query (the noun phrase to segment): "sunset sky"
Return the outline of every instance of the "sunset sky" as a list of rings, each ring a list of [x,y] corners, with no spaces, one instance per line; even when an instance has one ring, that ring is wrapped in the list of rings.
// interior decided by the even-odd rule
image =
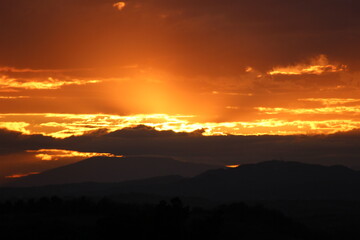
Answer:
[[[271,148],[257,156],[243,150],[215,164],[237,164],[245,161],[266,160],[279,157],[289,159],[294,150],[313,149],[305,153],[324,162],[327,156],[331,163],[360,166],[356,161],[360,156],[353,138],[358,139],[360,126],[360,2],[351,0],[221,0],[131,0],[120,2],[104,0],[1,0],[0,5],[0,129],[0,141],[5,144],[0,149],[0,177],[36,172],[65,163],[39,163],[45,160],[35,156],[42,149],[62,149],[92,153],[94,149],[84,147],[82,136],[107,134],[114,131],[144,125],[154,129],[142,128],[150,132],[166,130],[177,132],[197,133],[202,131],[201,142],[237,137],[250,139],[264,145],[264,138],[291,139],[295,145],[290,148]],[[105,154],[136,154],[123,147],[112,149],[100,149],[95,152]],[[145,151],[140,153],[184,157],[176,150],[169,152]],[[195,151],[189,158],[204,162],[209,157]],[[296,147],[300,137],[307,147]],[[326,149],[335,147],[339,150],[326,154]],[[66,145],[72,139],[80,139],[74,144]],[[313,148],[322,153],[314,154]]]

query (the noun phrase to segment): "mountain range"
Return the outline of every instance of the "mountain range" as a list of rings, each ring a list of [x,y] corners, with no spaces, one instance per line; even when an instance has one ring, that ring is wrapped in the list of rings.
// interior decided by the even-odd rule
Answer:
[[[193,197],[218,201],[271,200],[360,200],[360,172],[343,166],[325,166],[295,162],[275,161],[270,161],[252,164],[245,164],[235,168],[216,168],[208,165],[185,163],[166,158],[109,158],[97,157],[88,159],[78,163],[47,171],[41,174],[29,176],[12,183],[6,187],[0,188],[0,194],[4,197],[29,197],[54,195],[71,196],[75,195],[110,196],[133,194],[143,194],[157,196],[170,196]]]
[[[175,160],[170,158],[156,157],[92,157],[79,162],[49,170],[41,173],[27,176],[16,180],[7,184],[7,186],[20,187],[43,186],[47,185],[66,184],[89,182],[95,182],[100,183],[109,182],[119,182],[142,179],[171,175],[177,175],[185,177],[192,177],[211,169],[219,168],[219,166],[184,162]]]

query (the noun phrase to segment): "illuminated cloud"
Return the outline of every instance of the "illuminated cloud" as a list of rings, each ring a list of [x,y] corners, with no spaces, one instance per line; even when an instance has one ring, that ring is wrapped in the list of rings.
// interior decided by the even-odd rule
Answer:
[[[234,110],[238,110],[240,108],[236,106],[226,106],[226,109]]]
[[[0,72],[11,73],[57,73],[66,71],[70,71],[69,70],[59,69],[37,69],[23,68],[19,68],[4,66],[5,67],[0,67]]]
[[[41,172],[29,172],[31,173],[19,174],[15,174],[7,176],[5,176],[5,178],[10,179],[15,179],[24,177],[32,175],[38,174]]]
[[[342,114],[347,113],[359,115],[360,113],[360,106],[335,106],[337,107],[332,107],[312,108],[293,108],[295,109],[288,108],[284,108],[278,107],[274,108],[262,107],[257,107],[254,109],[256,109],[263,113],[271,115],[283,113],[292,114]]]
[[[356,103],[360,102],[360,99],[355,99],[349,98],[343,99],[345,98],[307,98],[303,99],[299,99],[299,101],[314,102],[319,102],[323,104],[324,105],[339,105],[350,103]]]
[[[251,67],[249,66],[245,68],[245,72],[249,73],[254,72],[254,69]]]
[[[72,162],[78,161],[82,158],[94,156],[93,154],[110,153],[115,155],[136,156],[161,156],[174,157],[188,161],[194,161],[224,166],[235,167],[240,164],[267,159],[276,159],[280,157],[289,161],[304,161],[330,164],[357,165],[360,151],[360,135],[359,129],[349,132],[349,127],[359,128],[360,122],[339,121],[283,121],[276,119],[270,119],[252,123],[233,123],[228,125],[246,129],[267,132],[267,136],[206,136],[186,134],[177,134],[173,132],[158,131],[151,127],[137,126],[108,134],[79,136],[65,139],[56,139],[34,135],[27,136],[14,132],[6,132],[0,133],[0,139],[2,146],[1,150],[14,148],[18,150],[17,155],[0,155],[0,164],[2,164],[2,171],[0,177],[22,175],[17,173],[40,172]],[[303,134],[306,129],[308,135],[293,135],[288,133]],[[341,133],[331,134],[340,129],[344,129]],[[20,154],[26,155],[27,161],[22,158]],[[10,167],[10,163],[18,166],[16,168]],[[283,134],[288,136],[278,136]],[[50,146],[45,146],[51,142]],[[33,164],[30,169],[29,164]],[[5,152],[1,154],[9,154]]]
[[[114,6],[114,7],[121,11],[122,10],[125,8],[126,4],[125,2],[118,2],[112,5]]]
[[[227,165],[224,167],[231,168],[236,168],[240,166],[241,165]]]
[[[344,65],[334,65],[329,63],[328,58],[324,55],[320,55],[310,61],[310,64],[300,64],[292,66],[282,67],[277,67],[272,70],[273,71],[268,72],[269,75],[297,75],[310,74],[319,75],[325,73],[332,73],[341,72],[345,71],[347,67]]]
[[[253,93],[248,93],[232,92],[226,92],[212,91],[211,93],[215,95],[222,95],[237,96],[249,96],[249,97],[253,96]]]
[[[0,100],[3,99],[20,99],[31,98],[28,96],[0,96]]]
[[[341,131],[349,131],[360,127],[360,119],[355,118],[351,119],[307,120],[295,120],[291,121],[279,118],[272,118],[256,119],[252,121],[212,122],[197,122],[193,116],[173,116],[164,114],[123,116],[102,114],[49,114],[0,114],[0,120],[6,121],[8,118],[12,119],[16,118],[29,119],[29,123],[3,123],[3,126],[11,129],[18,130],[24,133],[41,134],[58,138],[66,138],[72,136],[79,136],[85,134],[97,134],[96,130],[103,135],[107,133],[139,125],[144,125],[160,131],[169,131],[191,133],[195,131],[203,130],[202,134],[205,136],[224,135],[281,135],[304,134],[329,134]],[[290,114],[302,116],[300,114],[337,114],[340,116],[345,113],[350,113],[354,116],[359,116],[359,108],[343,107],[345,108],[330,108],[308,109],[265,108],[259,108],[258,110],[265,115],[273,116],[277,114]]]
[[[75,79],[67,81],[57,80],[59,79],[54,79],[50,77],[46,80],[42,81],[34,80],[20,80],[13,78],[8,78],[7,76],[3,76],[1,77],[0,78],[0,89],[54,89],[58,89],[64,86],[69,85],[80,85],[91,84],[100,82],[100,80],[83,80]]]
[[[65,158],[79,158],[102,157],[124,157],[120,155],[116,155],[109,153],[103,153],[83,152],[73,151],[69,150],[53,149],[41,149],[39,150],[29,150],[26,152],[35,153],[36,153],[35,157],[44,161],[54,161]]]
[[[287,135],[310,134],[330,134],[342,131],[348,131],[360,128],[360,121],[352,120],[321,120],[317,121],[305,120],[297,120],[291,121],[273,118],[274,119],[264,119],[251,122],[239,122],[217,123],[203,123],[195,124],[193,125],[198,127],[202,126],[205,130],[204,136],[219,135],[225,135],[229,134],[234,135],[245,135],[243,136],[252,135],[256,136],[267,135]]]
[[[32,123],[25,123],[28,128],[15,128],[22,131],[28,133],[29,129],[34,129],[32,133],[39,133],[55,137],[62,138],[69,137],[75,135],[81,135],[90,131],[101,129],[106,129],[109,131],[114,131],[128,127],[139,125],[145,125],[153,127],[159,130],[174,130],[178,132],[182,131],[189,132],[200,129],[202,126],[189,124],[190,120],[195,116],[156,114],[144,114],[128,116],[124,116],[105,114],[68,114],[46,113],[10,113],[8,114],[0,114],[0,123],[9,119],[29,119]],[[4,127],[7,126],[14,128],[18,125],[8,125],[8,123],[4,123]]]
[[[30,125],[30,123],[22,122],[2,122],[0,117],[0,128],[4,128],[11,131],[16,131],[21,132],[25,134],[29,134],[30,133],[29,130],[25,129]]]
[[[48,114],[45,116],[51,118],[55,117],[58,120],[63,119],[69,121],[61,122],[52,122],[42,123],[41,126],[46,127],[63,128],[64,130],[52,133],[49,134],[55,137],[62,138],[74,135],[82,135],[92,130],[103,129],[107,129],[110,131],[114,131],[128,127],[139,125],[141,124],[154,127],[158,130],[173,130],[178,132],[182,131],[187,132],[191,132],[200,128],[197,126],[189,126],[189,120],[193,116],[174,116],[163,114],[151,114],[147,115],[145,114],[129,116],[124,116],[100,114],[79,115],[75,114]]]

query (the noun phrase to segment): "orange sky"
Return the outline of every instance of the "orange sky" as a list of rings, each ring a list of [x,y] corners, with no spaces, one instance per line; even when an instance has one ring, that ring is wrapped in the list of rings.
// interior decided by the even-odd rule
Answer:
[[[112,131],[141,124],[153,127],[158,130],[172,130],[176,132],[190,132],[204,128],[204,135],[258,135],[331,134],[360,128],[360,52],[359,41],[360,19],[358,15],[359,3],[349,0],[286,1],[277,0],[269,2],[242,0],[207,1],[179,0],[131,0],[119,2],[108,0],[83,0],[21,1],[3,0],[0,4],[0,24],[2,31],[0,42],[0,128],[21,132],[28,135],[39,134],[60,138],[83,134],[100,129]]]
[[[58,137],[64,137],[102,128],[114,130],[140,123],[162,129],[172,129],[176,131],[190,131],[206,127],[206,134],[300,134],[331,133],[359,128],[360,123],[359,70],[356,57],[342,50],[354,41],[357,18],[351,14],[354,2],[332,1],[326,10],[316,3],[311,6],[298,4],[288,5],[279,0],[271,7],[278,13],[265,12],[266,4],[259,7],[248,1],[226,1],[222,2],[210,1],[206,6],[188,1],[175,1],[165,2],[161,0],[145,1],[137,0],[120,2],[94,0],[89,3],[83,0],[42,2],[37,0],[30,3],[24,0],[14,5],[5,0],[1,5],[4,31],[9,34],[0,41],[0,126],[8,129],[30,134],[40,133]],[[337,37],[342,31],[344,35],[343,41]],[[354,53],[358,50],[358,46],[352,45]],[[236,11],[245,13],[237,15]],[[253,15],[245,14],[247,10]]]
[[[124,77],[98,78],[72,78],[65,72],[60,73],[53,70],[3,68],[3,76],[0,82],[0,126],[11,130],[20,131],[27,134],[43,134],[59,137],[78,135],[101,128],[106,128],[113,131],[126,127],[143,124],[155,127],[159,130],[190,131],[205,128],[205,135],[222,134],[251,135],[268,134],[296,134],[333,133],[339,131],[348,131],[360,127],[360,99],[357,74],[350,71],[346,65],[330,61],[324,54],[293,65],[283,66],[276,66],[266,72],[262,72],[253,67],[239,70],[239,76],[200,76],[192,77],[180,76],[165,70],[146,70],[134,66],[131,75]],[[45,79],[36,75],[45,73],[49,77]],[[22,73],[21,78],[14,77],[18,73]],[[56,77],[59,73],[64,77]]]

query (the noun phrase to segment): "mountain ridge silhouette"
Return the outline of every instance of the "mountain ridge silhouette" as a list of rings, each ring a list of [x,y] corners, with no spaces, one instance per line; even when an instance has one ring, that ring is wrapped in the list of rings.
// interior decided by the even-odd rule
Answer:
[[[184,162],[178,161],[171,158],[157,157],[93,157],[75,163],[49,170],[39,174],[30,175],[16,180],[12,182],[7,183],[6,186],[20,187],[43,186],[47,185],[66,184],[89,182],[118,182],[143,179],[169,175],[178,175],[188,177],[194,176],[212,168],[218,168],[219,166]]]
[[[13,196],[18,192],[31,195],[35,192],[45,195],[48,193],[55,194],[69,195],[73,194],[82,195],[114,195],[134,193],[163,196],[180,196],[193,197],[213,200],[218,201],[237,201],[268,200],[360,200],[360,172],[343,166],[325,166],[296,162],[274,161],[269,161],[252,164],[245,164],[235,168],[222,168],[209,170],[192,177],[183,177],[175,174],[171,174],[167,176],[159,176],[119,182],[87,182],[28,188],[0,188],[0,191],[5,197],[7,193]]]

